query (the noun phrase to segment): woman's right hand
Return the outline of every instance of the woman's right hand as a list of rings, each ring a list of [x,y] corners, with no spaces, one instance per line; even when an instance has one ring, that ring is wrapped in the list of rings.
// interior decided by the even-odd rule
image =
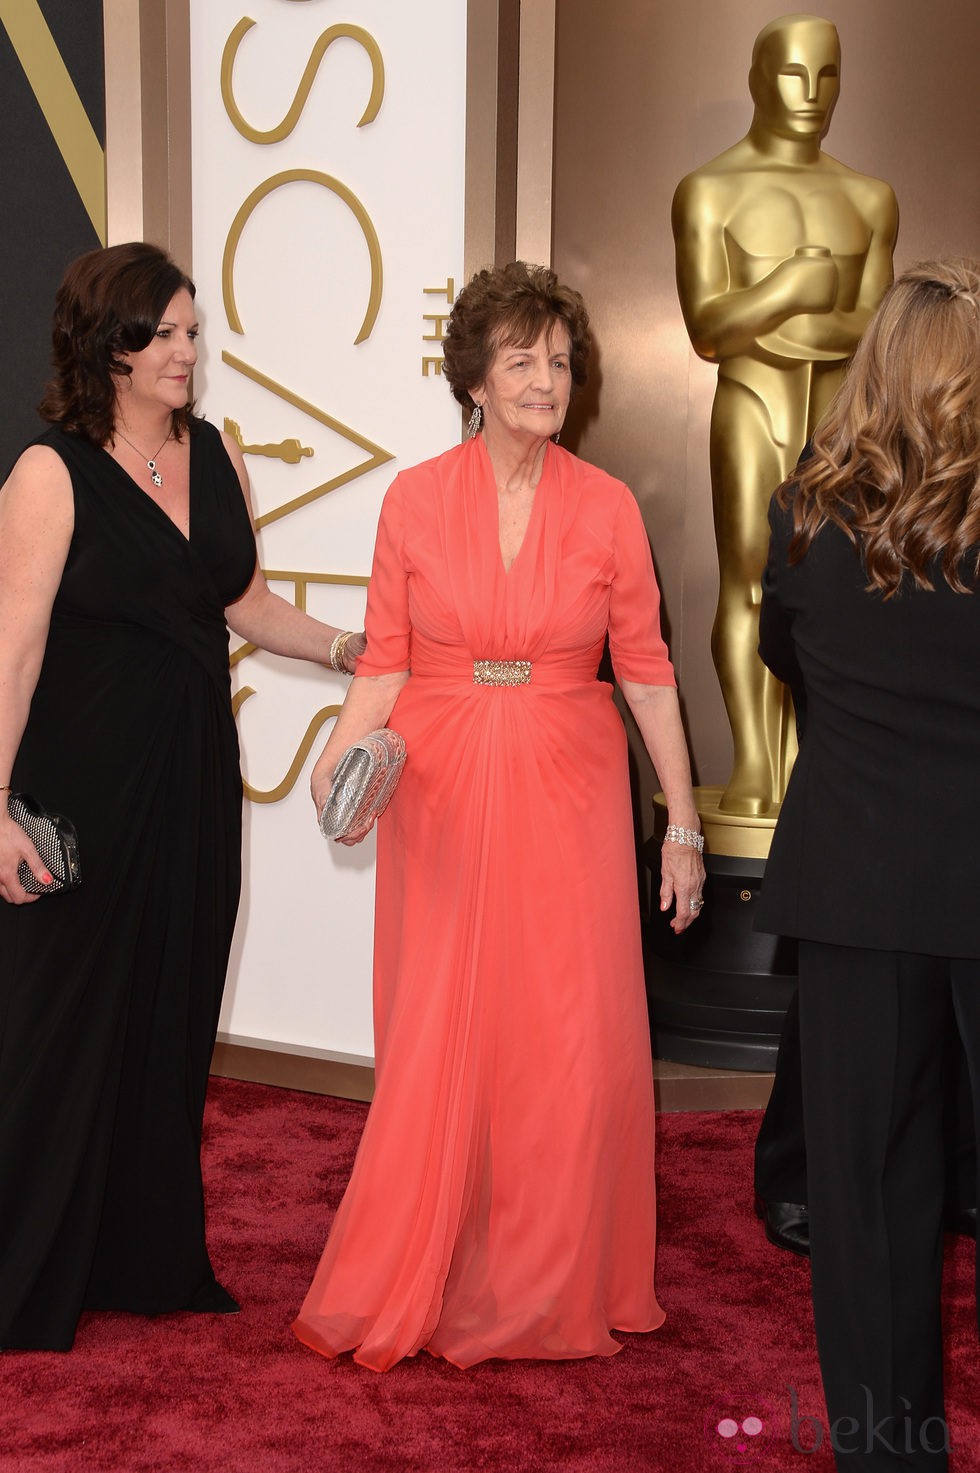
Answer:
[[[352,847],[362,842],[367,836],[367,830],[357,835],[351,836],[339,836],[333,841],[348,847]]]
[[[22,829],[4,812],[0,817],[0,898],[14,905],[32,903],[42,897],[26,892],[18,877],[18,867],[24,860],[39,882],[46,885],[52,883],[53,878],[45,866],[33,844]]]
[[[315,764],[311,776],[310,786],[318,823],[332,785],[334,770],[336,763],[328,743]]]
[[[343,754],[351,744],[370,732],[384,726],[395,704],[398,694],[410,677],[407,671],[370,677],[355,676],[350,685],[341,711],[324,748],[314,766],[311,776],[311,793],[318,821],[330,792],[336,768]],[[342,839],[337,841],[350,845],[360,842],[361,838]]]
[[[330,792],[336,763],[329,752],[329,743],[315,765],[311,778],[311,790],[318,822]],[[334,840],[349,847],[361,843],[366,836],[366,832],[352,837],[343,836]]]

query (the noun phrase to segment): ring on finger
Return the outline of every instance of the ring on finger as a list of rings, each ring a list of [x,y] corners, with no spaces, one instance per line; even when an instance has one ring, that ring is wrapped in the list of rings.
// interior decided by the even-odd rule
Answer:
[[[692,913],[698,913],[704,904],[704,899],[701,897],[694,897],[689,902],[689,908]]]

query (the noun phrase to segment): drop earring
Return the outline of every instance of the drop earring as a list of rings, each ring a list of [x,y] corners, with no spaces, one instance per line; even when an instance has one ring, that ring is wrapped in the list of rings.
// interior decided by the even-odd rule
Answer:
[[[483,417],[483,412],[480,404],[475,404],[468,423],[468,438],[473,438],[481,429]]]

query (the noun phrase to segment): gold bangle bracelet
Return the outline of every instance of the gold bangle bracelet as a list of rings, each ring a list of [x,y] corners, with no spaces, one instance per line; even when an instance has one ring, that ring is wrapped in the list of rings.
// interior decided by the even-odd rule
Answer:
[[[343,662],[343,658],[347,643],[353,636],[354,631],[347,630],[339,633],[334,639],[330,647],[329,662],[331,667],[336,673],[349,674]]]

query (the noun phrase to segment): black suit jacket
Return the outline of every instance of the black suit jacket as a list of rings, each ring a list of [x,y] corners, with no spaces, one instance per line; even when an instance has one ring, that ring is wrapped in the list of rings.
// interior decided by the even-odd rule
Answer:
[[[955,594],[934,567],[934,591],[917,590],[908,577],[892,600],[868,589],[859,552],[836,526],[825,526],[797,566],[787,564],[793,510],[782,511],[773,499],[770,509],[771,542],[760,617],[760,655],[778,677],[806,695],[806,732],[774,834],[756,924],[762,930],[842,945],[952,956],[980,956],[980,594]]]

